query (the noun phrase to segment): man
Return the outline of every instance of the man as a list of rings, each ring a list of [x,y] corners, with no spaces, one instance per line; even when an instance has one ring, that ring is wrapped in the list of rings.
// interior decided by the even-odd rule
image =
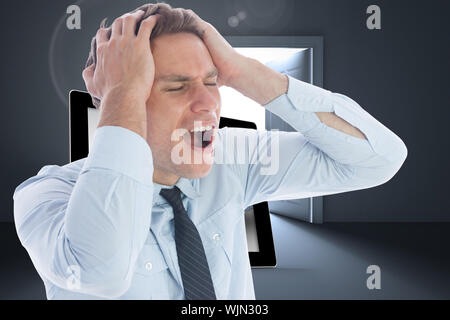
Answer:
[[[378,186],[390,180],[406,159],[407,149],[401,139],[375,119],[350,98],[306,83],[274,71],[255,60],[239,55],[213,27],[189,10],[175,9],[163,3],[145,5],[115,20],[110,29],[100,28],[93,40],[93,50],[83,74],[87,88],[101,112],[93,144],[88,157],[63,166],[44,166],[38,174],[19,185],[14,195],[15,221],[19,237],[44,282],[48,299],[255,299],[245,231],[244,208],[263,201],[301,198],[313,194],[318,196]],[[221,103],[219,85],[232,87],[288,122],[297,132],[272,132],[225,128],[218,130]],[[267,142],[271,142],[271,161],[277,162],[273,170],[265,171],[267,162],[261,161],[260,154],[269,153]],[[245,137],[247,143],[235,150],[228,147],[233,137]],[[244,162],[234,161],[241,152],[246,154]],[[219,153],[222,157],[221,163],[212,162]]]

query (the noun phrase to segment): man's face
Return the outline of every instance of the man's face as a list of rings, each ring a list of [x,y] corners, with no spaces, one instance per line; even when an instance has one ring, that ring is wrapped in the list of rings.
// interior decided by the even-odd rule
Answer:
[[[217,75],[208,75],[211,71],[216,70],[208,50],[202,40],[192,33],[183,32],[181,33],[160,36],[150,43],[155,65],[155,78],[149,99],[147,101],[147,118],[148,132],[147,139],[153,154],[154,170],[154,181],[163,184],[172,184],[176,182],[178,177],[195,178],[207,175],[212,166],[214,130],[204,133],[189,133],[196,127],[211,125],[218,129],[220,114],[221,101],[218,86],[216,85]],[[177,79],[170,81],[164,78],[170,75],[188,76],[190,80]],[[187,163],[175,164],[181,159]],[[212,142],[206,147],[201,147],[209,142]],[[177,139],[172,142],[172,136]]]

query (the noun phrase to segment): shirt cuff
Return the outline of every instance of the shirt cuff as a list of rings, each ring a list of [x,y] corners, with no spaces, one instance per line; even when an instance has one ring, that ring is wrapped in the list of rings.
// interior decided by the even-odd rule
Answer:
[[[268,111],[278,116],[288,123],[297,130],[301,132],[305,132],[310,130],[321,124],[320,120],[314,112],[334,112],[332,96],[332,92],[328,90],[315,86],[287,75],[288,79],[288,88],[287,92],[279,96],[264,106]]]
[[[138,134],[128,129],[118,126],[103,126],[96,129],[92,147],[87,158],[83,166],[82,172],[92,168],[100,168],[112,170],[128,176],[144,184],[152,185],[153,169],[153,162],[151,150],[146,140]]]
[[[281,105],[284,99],[288,99],[293,106],[299,111],[312,112],[333,112],[334,110],[332,100],[332,92],[328,90],[319,87],[297,79],[286,74],[288,79],[288,92],[281,95],[264,106],[267,108],[276,108]]]

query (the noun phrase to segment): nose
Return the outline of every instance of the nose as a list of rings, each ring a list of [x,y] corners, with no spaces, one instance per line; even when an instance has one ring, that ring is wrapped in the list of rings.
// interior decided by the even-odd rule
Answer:
[[[220,100],[220,94],[216,88],[217,87],[211,87],[206,84],[200,83],[202,84],[195,85],[193,89],[193,98],[192,102],[191,107],[192,112],[199,112],[203,111],[210,112],[215,112],[219,108]]]

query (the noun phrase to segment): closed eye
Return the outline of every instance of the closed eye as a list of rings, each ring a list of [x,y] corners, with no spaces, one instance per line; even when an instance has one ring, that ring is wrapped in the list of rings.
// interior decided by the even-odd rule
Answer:
[[[178,91],[184,88],[184,86],[182,86],[182,87],[170,89],[166,90],[170,92],[171,91]],[[216,83],[208,83],[210,84],[204,84],[206,85],[211,86],[215,86],[218,84]]]

